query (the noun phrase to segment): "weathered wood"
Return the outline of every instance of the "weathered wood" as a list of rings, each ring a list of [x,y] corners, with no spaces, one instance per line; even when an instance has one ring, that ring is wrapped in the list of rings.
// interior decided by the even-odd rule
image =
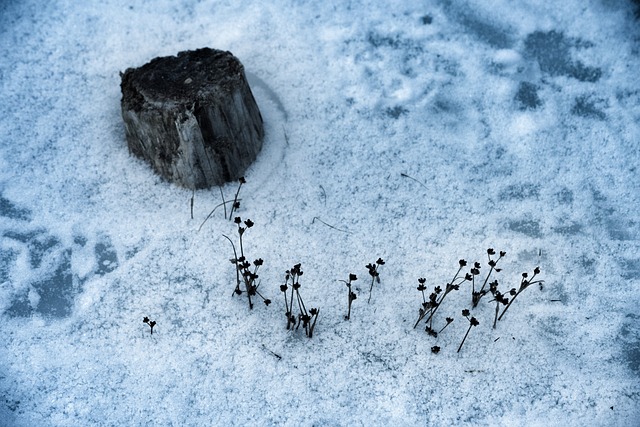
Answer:
[[[127,69],[122,76],[122,99],[121,104],[128,146],[131,153],[148,161],[158,174],[170,181],[191,189],[206,188],[238,179],[255,159],[261,148],[264,134],[262,117],[247,81],[242,63],[229,52],[205,48],[192,51],[180,52],[177,56],[157,58],[142,67]]]

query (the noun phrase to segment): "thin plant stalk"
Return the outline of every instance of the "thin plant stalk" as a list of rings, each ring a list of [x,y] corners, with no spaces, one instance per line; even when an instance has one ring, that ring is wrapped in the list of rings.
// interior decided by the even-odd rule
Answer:
[[[469,333],[472,328],[479,325],[479,323],[475,317],[473,317],[469,318],[470,313],[468,309],[464,309],[461,314],[469,320],[469,327],[466,332],[462,341],[457,351],[459,353]]]
[[[460,267],[449,284],[447,284],[445,291],[436,305],[432,309],[430,314],[426,322],[429,323],[429,328],[431,328],[433,318],[438,309],[441,305],[446,296],[453,290],[457,290],[459,288],[459,284],[466,280],[470,279],[469,275],[466,275],[465,278],[458,278],[458,276],[463,267],[466,266],[466,261],[460,259],[459,263]],[[457,285],[454,281],[461,279]]]
[[[543,280],[539,280],[535,281],[533,280],[540,272],[539,266],[534,269],[534,273],[530,280],[527,280],[527,273],[523,273],[520,286],[516,292],[514,288],[511,292],[513,296],[505,307],[498,319],[500,321],[508,309],[520,293],[522,293],[525,289],[534,284],[543,283]]]
[[[222,188],[220,185],[219,189],[222,200],[222,202],[221,204],[224,208],[224,218],[227,219],[227,212],[225,199],[224,194],[222,190]],[[210,214],[211,215],[213,212]],[[218,206],[220,206],[219,204]],[[214,209],[215,211],[215,208]]]
[[[237,285],[235,291],[234,289],[234,294],[238,294],[241,293],[240,286],[240,273],[239,269],[237,265],[238,260],[237,253],[235,246],[232,240],[227,236],[223,234],[222,236],[229,241],[232,247],[234,255],[234,265],[236,266],[235,271],[236,269],[236,279]]]
[[[247,182],[246,181],[244,177],[239,178],[239,185],[235,194],[231,209],[229,216],[229,219],[231,219],[235,210],[239,205],[239,201],[238,197],[243,184]]]
[[[198,233],[201,230],[204,225],[210,218],[213,214],[220,206],[224,206],[226,212],[226,205],[227,203],[231,203],[231,201],[225,202],[224,200],[223,202],[215,206],[212,211],[208,214],[204,221],[203,221],[198,229]],[[226,213],[225,214],[225,220],[226,218]]]

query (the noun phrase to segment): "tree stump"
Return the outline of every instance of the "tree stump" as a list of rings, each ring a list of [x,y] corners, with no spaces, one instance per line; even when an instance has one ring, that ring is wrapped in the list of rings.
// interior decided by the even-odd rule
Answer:
[[[128,146],[131,153],[148,161],[159,175],[170,181],[190,189],[206,188],[239,179],[257,156],[261,148],[264,135],[263,120],[246,78],[242,64],[229,52],[205,48],[181,52],[176,56],[156,58],[139,68],[129,68],[121,76],[122,101],[121,106]]]

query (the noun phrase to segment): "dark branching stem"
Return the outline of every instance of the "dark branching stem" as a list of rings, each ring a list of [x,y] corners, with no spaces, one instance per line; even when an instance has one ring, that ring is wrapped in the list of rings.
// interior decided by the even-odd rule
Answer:
[[[143,319],[143,322],[147,324],[150,328],[150,333],[152,336],[153,332],[153,329],[156,324],[156,322],[154,321],[150,321],[150,319],[149,318],[145,316]]]
[[[301,269],[301,264],[297,264],[291,269],[286,271],[285,282],[280,288],[284,295],[287,321],[287,330],[297,329],[302,325],[307,337],[311,338],[317,321],[319,309],[313,308],[307,310],[299,290],[301,286],[299,282],[299,277],[304,273]],[[293,315],[293,303],[294,293],[295,295],[299,313],[297,317]],[[290,298],[286,298],[290,280],[292,288]]]
[[[446,319],[446,323],[438,333],[439,334],[449,325],[454,321],[454,319],[450,317],[447,317]]]
[[[245,231],[255,224],[249,219],[244,221],[244,227],[241,225],[242,221],[240,217],[236,217],[235,222],[238,226],[238,230],[240,250],[239,256],[234,243],[227,235],[222,235],[231,243],[234,254],[234,258],[230,260],[235,266],[236,270],[236,287],[233,293],[239,295],[243,292],[239,285],[243,282],[247,295],[250,309],[253,308],[252,296],[259,296],[267,306],[272,302],[263,296],[258,290],[259,286],[256,282],[259,278],[258,271],[263,264],[263,259],[257,259],[250,263],[246,258],[244,254],[243,241],[243,236]]]
[[[366,267],[369,273],[372,278],[371,282],[369,295],[368,302],[369,304],[371,299],[373,286],[376,281],[380,284],[379,271],[379,267],[385,264],[384,260],[379,257],[375,263],[367,264]]]
[[[356,294],[352,291],[352,282],[357,280],[357,276],[354,274],[350,274],[349,277],[349,281],[339,280],[344,283],[345,283],[348,289],[348,312],[346,316],[345,315],[345,320],[350,320],[351,309],[353,301],[357,298]]]
[[[309,311],[313,319],[313,321],[309,329],[308,336],[310,338],[312,338],[315,327],[319,314],[319,309],[313,308],[312,307]]]
[[[444,292],[437,300],[437,296],[442,292],[439,286],[434,289],[434,293],[430,294],[431,305],[433,306],[426,321],[428,330],[432,328],[432,322],[435,314],[445,298],[452,290],[459,290],[460,284],[467,280],[471,281],[472,279],[471,274],[466,274],[465,277],[458,277],[461,271],[467,264],[465,260],[461,259],[459,262],[459,268],[451,282],[447,284]]]
[[[462,341],[457,351],[459,353],[469,333],[472,328],[479,325],[479,323],[475,317],[473,317],[469,318],[470,313],[468,309],[464,309],[461,314],[469,320],[469,327],[466,332]]]
[[[511,289],[510,293],[512,296],[511,300],[507,303],[504,309],[498,318],[498,321],[500,321],[508,309],[517,297],[517,296],[531,285],[544,283],[544,280],[533,280],[540,272],[540,268],[536,267],[532,276],[531,279],[528,279],[528,273],[522,273],[522,277],[520,286],[518,290],[514,289],[516,288]]]
[[[426,282],[426,278],[418,278],[419,285],[416,289],[421,292],[423,301],[422,306],[419,311],[419,317],[417,321],[414,325],[414,330],[417,326],[423,320],[426,315],[430,313],[433,308],[432,304],[426,300],[425,292],[426,288],[425,284]]]
[[[502,251],[499,252],[499,257],[495,260],[492,259],[492,255],[495,255],[495,250],[492,248],[487,249],[488,261],[488,265],[490,266],[490,270],[485,279],[482,286],[478,292],[475,291],[475,286],[473,287],[472,292],[472,307],[475,308],[481,299],[487,292],[485,289],[491,275],[494,271],[499,272],[502,270],[496,267],[498,263],[506,254],[506,252]],[[476,274],[479,274],[479,263],[476,263]]]
[[[240,204],[238,197],[243,184],[247,183],[245,179],[246,178],[242,177],[240,178],[239,179],[239,185],[235,194],[230,213],[229,214],[229,218],[230,220],[233,216],[234,211],[239,208]]]
[[[496,280],[490,283],[490,291],[494,297],[494,300],[490,301],[496,303],[494,319],[493,325],[493,329],[496,329],[496,326],[498,319],[499,310],[501,305],[508,305],[509,299],[507,298],[497,289],[498,285],[498,281]]]

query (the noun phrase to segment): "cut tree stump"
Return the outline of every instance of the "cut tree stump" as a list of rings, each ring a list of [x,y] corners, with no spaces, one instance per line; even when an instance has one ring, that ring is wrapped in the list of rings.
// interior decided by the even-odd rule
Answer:
[[[121,76],[122,101],[121,106],[128,146],[131,153],[148,161],[157,173],[169,181],[191,189],[207,188],[239,179],[257,156],[261,148],[264,135],[263,120],[246,78],[242,64],[229,52],[205,48],[181,52],[176,56],[156,58],[139,68],[129,68]]]

